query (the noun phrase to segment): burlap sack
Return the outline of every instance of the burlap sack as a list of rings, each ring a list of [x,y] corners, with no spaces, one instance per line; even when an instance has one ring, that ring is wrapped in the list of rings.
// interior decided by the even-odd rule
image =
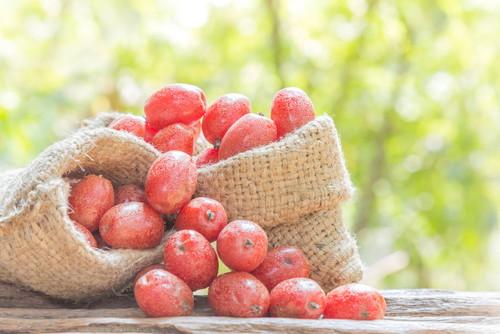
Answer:
[[[73,226],[68,216],[68,205],[67,200],[70,188],[64,177],[68,176],[73,177],[89,173],[100,174],[110,179],[116,185],[127,183],[142,183],[150,165],[158,157],[158,152],[151,146],[127,133],[97,127],[102,125],[92,123],[86,128],[51,146],[42,153],[26,168],[5,173],[0,176],[0,280],[17,284],[42,292],[53,297],[71,300],[79,300],[97,297],[119,291],[131,280],[137,271],[150,264],[161,260],[161,246],[151,250],[103,250],[91,248]]]

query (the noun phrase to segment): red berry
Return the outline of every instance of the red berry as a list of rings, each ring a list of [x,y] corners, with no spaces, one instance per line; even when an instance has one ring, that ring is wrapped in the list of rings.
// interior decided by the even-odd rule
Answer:
[[[285,88],[277,92],[273,99],[271,111],[271,119],[276,123],[279,138],[313,120],[315,118],[314,109],[312,102],[305,92],[298,88],[292,87]]]
[[[134,279],[133,286],[135,286],[136,282],[144,275],[150,271],[155,269],[159,269],[164,270],[164,266],[161,264],[153,264],[144,268],[137,273]]]
[[[261,146],[268,144],[277,140],[277,129],[275,123],[271,119],[255,114],[247,114],[240,118],[231,126],[222,139],[219,150],[219,160],[223,160],[236,154],[242,152]]]
[[[145,125],[145,129],[144,140],[149,143],[151,143],[154,137],[158,132],[159,130],[151,126],[147,120],[146,119]]]
[[[200,233],[210,242],[216,241],[220,232],[227,224],[227,215],[222,204],[215,200],[204,197],[199,197],[192,200],[182,208],[176,218],[175,227],[178,230],[185,230],[187,229],[194,230]]]
[[[201,132],[201,120],[196,120],[198,121],[193,122],[187,125],[193,130],[194,137],[194,141],[196,141],[198,138]]]
[[[305,278],[309,277],[310,271],[310,265],[304,253],[298,248],[294,247],[280,246],[268,252],[263,262],[251,273],[257,278],[271,291],[275,286],[281,282],[291,278],[305,277]]]
[[[145,122],[144,118],[136,116],[130,115],[126,115],[116,119],[107,126],[116,130],[129,132],[140,138],[144,138],[145,134]]]
[[[206,104],[204,94],[201,89],[195,86],[187,84],[170,84],[155,92],[146,102],[144,109],[148,122],[153,128],[160,129],[175,123],[181,123],[188,124],[201,118],[205,114]]]
[[[154,161],[147,174],[145,185],[145,189],[148,202],[158,211],[163,214],[173,214],[190,201],[196,189],[197,179],[197,171],[196,166],[192,159],[188,154],[178,151],[169,151]]]
[[[215,279],[210,286],[208,292],[208,300],[211,307],[217,316],[246,317],[262,317],[266,315],[269,307],[270,300],[268,291],[262,283],[249,273],[243,272],[231,272],[220,276]]]
[[[136,283],[134,287],[134,293],[137,304],[146,315],[150,317],[162,317],[185,316],[192,314],[194,305],[194,301],[191,289],[179,278],[165,270],[159,269],[153,269],[141,277]]]
[[[99,231],[105,243],[114,248],[139,249],[146,249],[155,247],[161,242],[164,232],[164,223],[160,215],[147,204],[139,202],[130,202],[116,205],[109,210],[102,218],[99,224]]]
[[[94,248],[97,248],[98,245],[96,240],[91,232],[84,226],[74,221],[72,221],[74,225],[78,232],[82,234],[85,238],[89,245]]]
[[[69,197],[69,201],[70,211],[69,215],[71,219],[83,225],[91,232],[95,231],[98,227],[99,222],[101,218],[114,204],[114,191],[112,183],[104,177],[95,175],[89,175],[72,185],[71,193]]]
[[[196,166],[199,168],[203,166],[215,163],[218,161],[218,149],[216,148],[207,148],[196,157]]]
[[[280,283],[273,288],[270,295],[270,312],[273,317],[282,317],[308,319],[318,319],[321,315],[325,307],[325,294],[321,287],[313,280],[306,278],[291,278]]]
[[[244,220],[235,220],[227,225],[220,233],[217,239],[217,251],[221,260],[231,269],[235,271],[245,271],[249,272],[257,268],[263,261],[267,253],[268,239],[264,230],[258,225],[250,221]]]
[[[175,233],[169,238],[164,249],[164,259],[165,269],[182,279],[193,291],[205,288],[207,288],[217,275],[218,271],[218,261],[215,251],[207,240],[198,232],[191,230],[183,230]]]
[[[386,309],[386,303],[384,297],[375,289],[365,285],[359,284],[349,284],[335,288],[327,294],[326,301],[326,307],[324,311],[324,318],[363,320],[372,320],[383,319]]]
[[[134,184],[127,184],[118,187],[115,193],[115,205],[128,202],[145,202],[146,200],[144,190],[142,187]]]
[[[153,146],[161,152],[166,152],[175,150],[184,152],[192,156],[194,144],[194,134],[193,129],[188,126],[181,123],[176,123],[168,126],[159,131],[154,137],[151,142]]]
[[[246,96],[239,94],[231,93],[233,94],[227,94],[220,97],[208,108],[203,120],[203,124],[202,126],[204,135],[208,142],[214,144],[221,141],[225,134],[231,126],[233,124],[240,118],[246,114],[250,113],[250,101]]]

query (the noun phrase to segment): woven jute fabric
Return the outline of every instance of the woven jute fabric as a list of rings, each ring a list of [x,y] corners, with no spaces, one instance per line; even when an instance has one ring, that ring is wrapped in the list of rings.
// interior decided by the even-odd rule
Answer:
[[[265,227],[268,227],[299,222],[300,218],[312,213],[329,209],[350,197],[353,189],[345,165],[338,135],[333,122],[329,117],[323,116],[314,120],[277,142],[239,154],[218,163],[199,169],[197,195],[209,197],[218,200],[224,205],[230,219],[246,219],[254,221]]]
[[[311,267],[311,277],[320,283],[326,293],[337,286],[360,281],[363,274],[363,268],[355,241],[346,229],[342,217],[340,205],[330,210],[315,213],[305,217],[295,224],[282,225],[266,229],[271,247],[284,246],[295,246],[301,248],[309,260]]]
[[[102,175],[108,178],[116,185],[131,183],[143,183],[149,167],[159,154],[153,147],[130,134],[100,127],[90,121],[85,127],[63,140],[52,145],[43,152],[26,168],[0,174],[0,280],[27,287],[57,298],[77,301],[94,298],[121,291],[139,270],[148,265],[160,261],[162,256],[162,246],[149,250],[103,250],[90,247],[73,226],[68,216],[68,197],[70,189],[67,179],[92,173]]]

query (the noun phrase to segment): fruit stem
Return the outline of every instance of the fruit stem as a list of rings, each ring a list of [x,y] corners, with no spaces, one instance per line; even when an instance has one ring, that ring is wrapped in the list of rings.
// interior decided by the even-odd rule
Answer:
[[[206,213],[208,221],[210,221],[214,219],[215,217],[215,213],[210,210],[207,210],[207,213]]]

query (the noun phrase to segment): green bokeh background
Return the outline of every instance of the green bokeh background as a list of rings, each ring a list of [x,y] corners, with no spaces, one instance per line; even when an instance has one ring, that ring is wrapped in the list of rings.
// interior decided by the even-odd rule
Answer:
[[[426,287],[479,290],[500,288],[500,233],[498,220],[500,206],[500,0],[432,0],[394,1],[387,0],[311,1],[296,0],[128,1],[109,0],[105,1],[0,1],[0,170],[24,166],[47,146],[70,132],[82,119],[110,109],[141,114],[146,96],[165,83],[186,82],[204,88],[209,101],[227,92],[240,92],[250,97],[254,111],[268,113],[273,93],[284,86],[297,86],[309,92],[319,113],[333,116],[340,133],[347,163],[357,190],[354,200],[347,205],[346,220],[357,238],[367,271],[365,282],[381,288]]]

